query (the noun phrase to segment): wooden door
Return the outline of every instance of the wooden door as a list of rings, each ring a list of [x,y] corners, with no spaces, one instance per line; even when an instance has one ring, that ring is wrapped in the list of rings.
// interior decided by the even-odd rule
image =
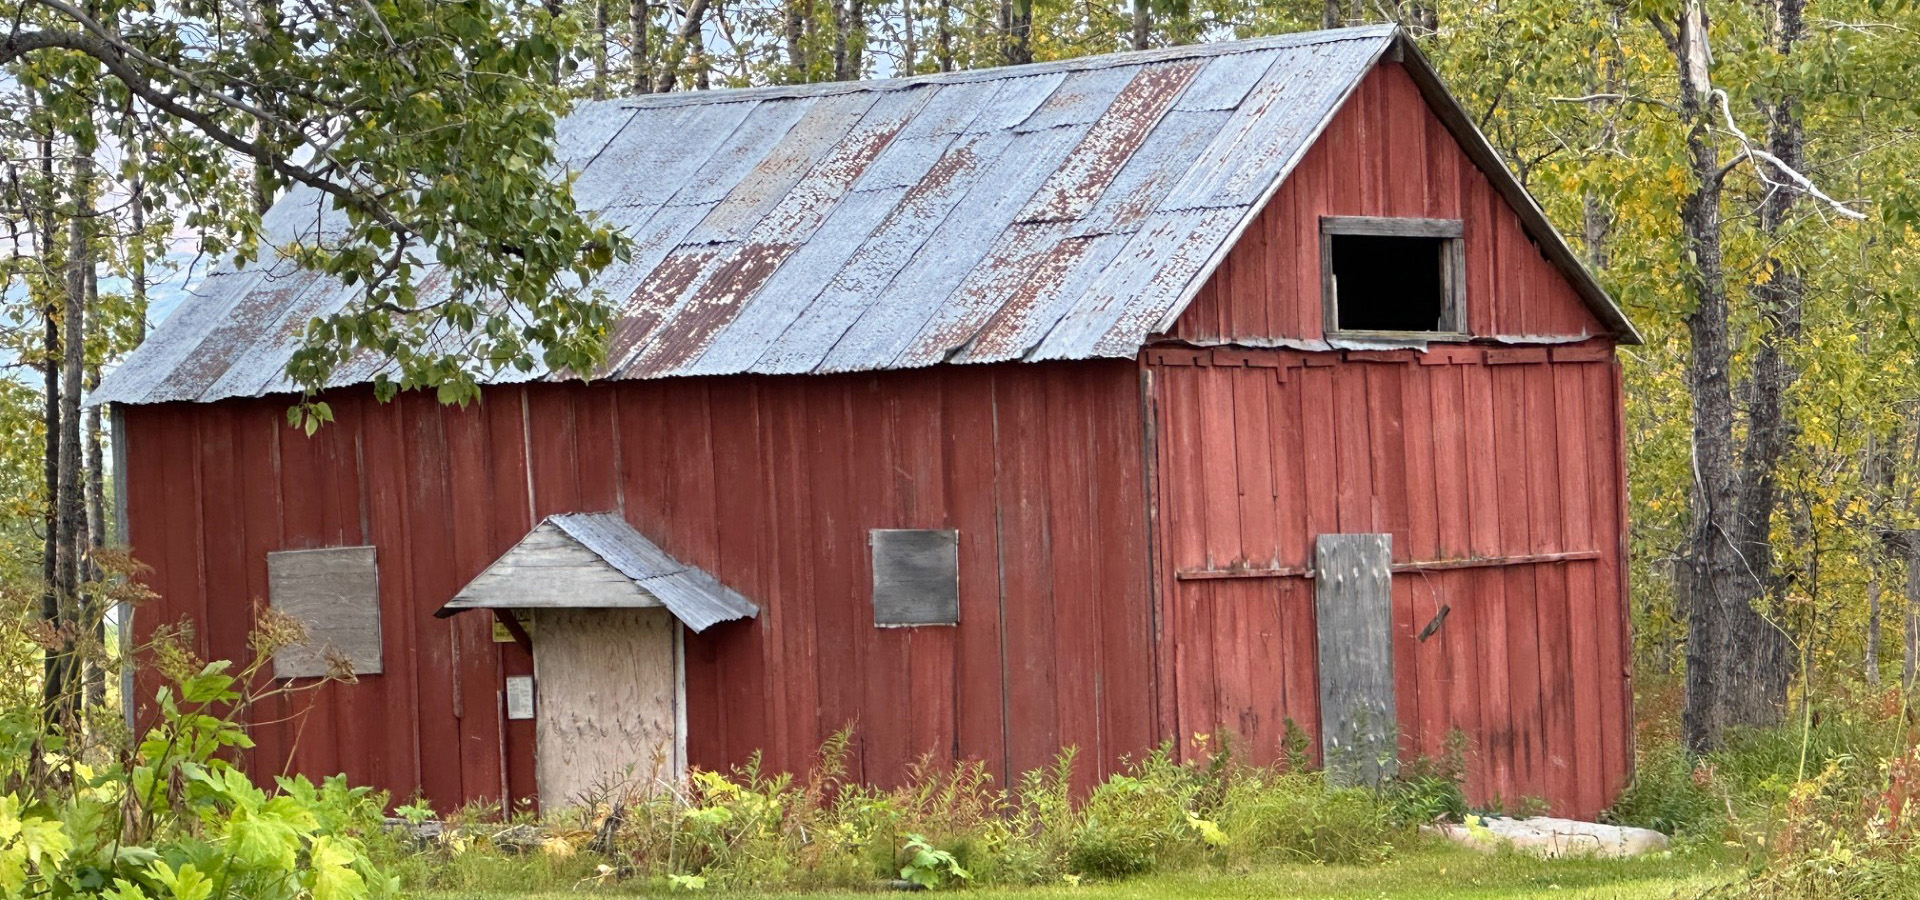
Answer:
[[[536,775],[542,808],[552,810],[634,793],[645,795],[678,785],[684,770],[684,693],[681,625],[665,608],[539,609],[533,631],[536,708]]]

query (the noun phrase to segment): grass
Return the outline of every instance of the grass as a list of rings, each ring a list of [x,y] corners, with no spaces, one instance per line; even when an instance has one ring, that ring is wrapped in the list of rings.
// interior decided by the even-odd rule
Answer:
[[[1226,900],[1277,898],[1296,900],[1450,900],[1551,897],[1557,900],[1640,900],[1644,898],[1691,898],[1735,877],[1733,871],[1698,860],[1669,856],[1629,860],[1540,860],[1517,855],[1490,856],[1451,848],[1430,846],[1383,863],[1364,865],[1262,865],[1234,868],[1214,868],[1147,876],[1118,882],[1007,889],[966,889],[953,894],[970,900]],[[416,900],[561,900],[644,893],[639,884],[605,889],[529,894],[514,892],[458,891],[417,894]],[[775,900],[838,900],[876,897],[877,893],[836,892],[824,893],[785,892],[773,894],[732,894],[741,897],[766,897]]]

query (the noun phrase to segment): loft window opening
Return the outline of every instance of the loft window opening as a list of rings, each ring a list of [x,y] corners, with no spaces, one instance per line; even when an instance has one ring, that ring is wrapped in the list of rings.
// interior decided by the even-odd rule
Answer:
[[[1406,336],[1457,335],[1464,332],[1464,271],[1463,226],[1460,220],[1374,217],[1323,217],[1321,221],[1324,309],[1327,332]]]

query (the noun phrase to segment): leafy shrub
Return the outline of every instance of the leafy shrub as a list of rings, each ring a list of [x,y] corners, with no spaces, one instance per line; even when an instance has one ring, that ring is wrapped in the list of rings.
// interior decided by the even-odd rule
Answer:
[[[1464,789],[1466,771],[1465,758],[1467,739],[1465,733],[1455,728],[1449,732],[1443,753],[1437,757],[1421,757],[1401,766],[1399,773],[1386,790],[1390,819],[1404,825],[1417,825],[1439,821],[1462,822],[1469,811]]]
[[[68,747],[59,734],[41,736],[41,752],[13,758],[12,790],[0,795],[0,894],[10,897],[102,896],[123,900],[150,898],[359,900],[391,895],[397,884],[374,865],[362,836],[380,831],[382,800],[335,777],[316,785],[302,777],[279,778],[273,791],[258,789],[228,757],[252,744],[229,712],[246,700],[238,689],[254,672],[231,675],[227,663],[216,661],[186,675],[157,695],[158,721],[138,745],[117,758],[83,759],[62,752]],[[6,710],[9,735],[33,732],[38,709]]]
[[[1219,824],[1232,839],[1236,853],[1251,857],[1279,857],[1290,860],[1341,863],[1373,862],[1390,856],[1394,842],[1408,832],[1393,823],[1390,809],[1371,789],[1329,789],[1320,773],[1288,773],[1254,770],[1242,773],[1231,785]]]

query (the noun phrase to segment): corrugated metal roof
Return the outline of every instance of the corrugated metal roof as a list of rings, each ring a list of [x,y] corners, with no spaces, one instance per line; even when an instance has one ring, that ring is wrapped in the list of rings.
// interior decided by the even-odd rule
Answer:
[[[637,596],[656,600],[692,631],[699,632],[719,622],[756,617],[759,610],[756,605],[703,570],[677,560],[636,530],[617,512],[556,514],[548,517],[530,533],[529,541],[546,528],[554,527],[633,582],[640,592]],[[464,590],[435,614],[444,617],[464,610],[513,604],[471,599]],[[601,605],[605,598],[596,598],[590,605]]]
[[[1397,43],[1396,31],[1382,25],[906,79],[672,94],[585,103],[559,124],[560,158],[577,175],[575,198],[635,240],[633,258],[603,271],[595,282],[620,309],[602,377],[861,371],[961,362],[1130,356],[1177,315],[1366,72]],[[348,304],[353,291],[279,260],[208,277],[198,298],[162,325],[94,394],[94,402],[204,401],[292,390],[283,370],[307,321]],[[329,227],[311,191],[295,190],[268,214],[267,228],[281,240]],[[373,377],[377,360],[343,366],[335,381],[344,385]]]

